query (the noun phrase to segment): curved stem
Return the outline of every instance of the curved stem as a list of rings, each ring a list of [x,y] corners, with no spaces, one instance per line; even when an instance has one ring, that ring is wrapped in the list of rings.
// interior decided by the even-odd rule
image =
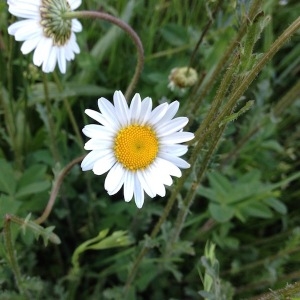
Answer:
[[[130,37],[133,41],[137,49],[138,58],[136,67],[135,72],[129,85],[125,93],[125,98],[128,100],[132,93],[137,83],[144,65],[144,51],[142,43],[139,37],[133,29],[126,23],[120,19],[106,13],[94,11],[75,11],[73,12],[69,12],[64,15],[64,17],[69,18],[98,18],[112,23],[119,27],[126,32],[127,32]]]
[[[46,207],[42,215],[34,221],[35,223],[40,224],[44,222],[47,219],[51,212],[56,198],[61,186],[65,176],[67,175],[74,165],[82,161],[85,156],[84,154],[83,156],[81,156],[76,158],[67,165],[60,173],[54,184]]]

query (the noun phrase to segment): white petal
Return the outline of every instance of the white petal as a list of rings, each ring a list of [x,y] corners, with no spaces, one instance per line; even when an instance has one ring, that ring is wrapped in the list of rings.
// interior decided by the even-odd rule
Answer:
[[[109,150],[94,150],[92,151],[86,155],[81,164],[82,171],[92,170],[94,165],[97,160],[101,159],[107,155],[112,151]]]
[[[46,46],[47,47],[51,47],[52,43],[52,40],[48,38],[42,37],[44,38],[41,38],[37,45],[37,46],[34,52],[33,59],[33,63],[37,66],[41,66],[45,58],[44,55]]]
[[[40,36],[36,36],[36,37],[29,40],[24,41],[24,42],[21,47],[21,52],[25,55],[29,53],[36,48],[36,47],[38,43],[41,38]]]
[[[158,137],[160,137],[172,134],[173,133],[182,129],[188,122],[188,118],[186,117],[178,117],[159,126],[156,125],[155,127],[157,134]]]
[[[172,176],[181,177],[182,174],[180,169],[177,166],[170,162],[166,160],[159,157],[157,157],[155,161],[155,164],[158,169],[159,170],[163,170],[168,173],[168,174]]]
[[[189,166],[191,165],[184,160],[178,157],[171,154],[165,153],[161,153],[160,152],[159,157],[164,159],[174,164],[178,167],[184,169],[191,167]]]
[[[115,124],[111,124],[102,114],[96,111],[90,109],[86,109],[85,112],[88,116],[92,118],[101,124],[102,124],[109,129],[115,132],[116,132],[116,126]]]
[[[88,124],[90,125],[86,125],[82,130],[82,131],[87,137],[92,138],[99,138],[97,139],[104,138],[108,138],[112,139],[114,135],[114,132],[104,126],[95,124]]]
[[[106,178],[104,186],[110,195],[112,195],[118,192],[121,188],[124,182],[124,170],[120,163],[116,163],[111,169],[108,173]]]
[[[124,180],[124,199],[127,203],[128,202],[133,198],[134,186],[134,177],[133,173],[127,170],[125,171]]]
[[[116,91],[113,97],[116,114],[115,118],[116,117],[118,118],[119,122],[122,126],[124,126],[128,125],[129,119],[129,112],[127,103],[125,98],[121,91]]]
[[[93,172],[97,175],[101,175],[108,171],[115,163],[116,162],[115,158],[113,154],[109,154],[96,161],[93,167]]]
[[[134,174],[134,197],[136,205],[138,208],[142,208],[144,201],[144,192],[142,188],[141,184],[138,179],[136,174]]]
[[[56,64],[57,58],[57,51],[58,51],[57,47],[50,47],[50,51],[47,58],[46,53],[45,54],[45,61],[44,59],[42,70],[46,73],[53,72],[54,69]]]
[[[163,103],[155,108],[151,113],[149,117],[149,123],[154,126],[165,114],[168,108],[168,104],[167,103]]]
[[[171,145],[165,144],[167,145],[161,145],[160,148],[160,152],[165,153],[170,153],[176,156],[181,156],[185,154],[188,150],[188,146],[184,145],[170,144]]]
[[[138,122],[143,125],[143,124],[147,123],[150,115],[151,115],[152,105],[152,99],[150,97],[146,97],[142,102],[141,105],[140,116]]]
[[[167,171],[167,170],[161,168],[158,166],[160,165],[155,162],[148,168],[150,168],[152,173],[155,177],[155,178],[159,178],[162,184],[169,186],[172,185],[173,181],[172,177],[170,175]]]
[[[160,175],[160,172],[158,175],[154,168],[148,167],[145,171],[144,169],[145,175],[145,177],[150,186],[152,190],[155,195],[157,194],[162,197],[164,197],[166,193],[165,186],[164,188],[164,183]]]
[[[81,5],[82,1],[80,0],[68,0],[68,2],[72,10],[75,10],[76,9]]]
[[[69,43],[70,51],[71,52],[72,52],[74,56],[74,52],[75,53],[77,54],[80,53],[80,49],[76,41],[76,36],[72,31],[71,36],[68,42]]]
[[[171,103],[170,104],[168,108],[168,109],[165,114],[161,119],[160,121],[155,124],[158,126],[159,126],[164,123],[169,121],[174,117],[177,112],[179,108],[179,102],[177,101],[175,101]]]
[[[111,102],[106,99],[102,97],[99,99],[98,100],[98,106],[102,114],[105,118],[111,125],[111,127],[112,127],[117,130],[120,126],[120,124],[116,117],[116,112],[114,107]]]
[[[108,138],[104,139],[104,138],[102,139],[91,139],[85,143],[84,148],[86,150],[101,150],[110,149],[112,153],[113,144],[113,140]]]
[[[66,63],[65,50],[63,46],[59,47],[58,48],[57,59],[59,68],[62,74],[66,73]]]
[[[154,186],[153,183],[152,181],[151,183],[151,178],[148,177],[146,171],[144,171],[146,170],[136,171],[138,179],[142,187],[147,194],[152,198],[156,196],[156,194],[153,190],[152,187]]]
[[[30,3],[30,4],[40,7],[40,0],[7,0],[7,3],[10,5],[16,5],[20,6],[21,5]]]
[[[23,41],[31,39],[37,37],[43,37],[43,33],[42,29],[37,21],[29,20],[32,22],[27,22],[29,23],[25,24],[15,32],[15,37],[16,41]],[[26,20],[24,21],[29,21],[27,20]]]
[[[189,132],[177,132],[170,135],[162,137],[160,139],[161,144],[167,144],[180,143],[188,141],[193,139],[194,138],[194,134]]]
[[[82,30],[82,24],[76,19],[72,19],[72,28],[71,28],[73,32],[81,32]]]
[[[22,30],[25,27],[29,26],[33,28],[35,28],[37,26],[37,22],[34,20],[31,19],[27,20],[22,20],[14,23],[8,27],[8,33],[11,35],[15,35],[18,30]],[[25,41],[25,38],[24,39]]]
[[[40,19],[40,17],[39,6],[28,3],[23,2],[22,5],[19,5],[19,3],[14,5],[9,5],[9,12],[13,15],[21,18],[28,19]]]
[[[137,93],[136,93],[133,98],[130,105],[130,113],[131,123],[137,122],[140,116],[141,108],[141,98],[139,94]]]

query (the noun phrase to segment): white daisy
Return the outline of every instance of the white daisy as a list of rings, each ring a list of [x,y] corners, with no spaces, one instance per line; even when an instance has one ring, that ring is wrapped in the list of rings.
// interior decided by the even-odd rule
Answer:
[[[33,56],[33,63],[38,66],[42,66],[42,69],[45,73],[52,72],[54,69],[57,62],[61,73],[66,73],[66,61],[74,60],[75,54],[80,52],[74,32],[79,32],[83,29],[81,23],[75,19],[63,19],[62,15],[75,9],[80,6],[82,0],[7,0],[9,7],[9,11],[12,15],[25,19],[12,24],[8,28],[8,33],[14,36],[17,41],[24,41],[21,47],[21,52],[26,55],[35,49]]]
[[[164,103],[152,110],[152,100],[148,97],[142,101],[139,94],[135,94],[129,108],[122,91],[115,91],[113,98],[114,105],[105,98],[99,98],[98,105],[101,113],[89,109],[85,110],[86,114],[101,124],[86,125],[83,129],[83,133],[91,139],[85,145],[85,150],[92,150],[81,163],[82,171],[92,170],[97,175],[101,175],[108,171],[104,186],[109,195],[116,194],[124,184],[124,198],[127,203],[134,197],[137,208],[142,208],[144,201],[144,191],[152,198],[158,195],[165,196],[165,185],[170,186],[173,182],[171,176],[181,177],[181,168],[189,168],[190,166],[187,162],[179,157],[187,152],[187,146],[179,144],[194,139],[194,134],[189,132],[183,132],[182,128],[188,123],[188,117],[178,117],[173,119],[179,107],[179,102],[175,101],[170,104]]]

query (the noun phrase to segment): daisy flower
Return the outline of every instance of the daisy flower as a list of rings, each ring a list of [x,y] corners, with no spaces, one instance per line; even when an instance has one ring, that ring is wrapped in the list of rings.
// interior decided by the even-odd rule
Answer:
[[[165,185],[169,186],[173,183],[172,176],[181,177],[181,168],[185,169],[191,166],[180,157],[186,153],[188,149],[186,145],[179,144],[194,139],[194,134],[189,132],[183,132],[182,128],[187,124],[189,118],[183,117],[173,118],[178,110],[179,102],[175,101],[170,104],[164,103],[152,110],[152,100],[148,97],[142,100],[139,94],[135,94],[129,107],[121,91],[115,91],[113,98],[113,104],[105,98],[101,98],[97,101],[100,112],[88,109],[84,112],[99,123],[87,125],[83,128],[83,133],[91,139],[86,143],[84,148],[91,151],[84,159],[81,164],[82,171],[92,170],[97,175],[101,175],[109,171],[106,177],[104,186],[109,195],[116,194],[124,185],[124,198],[127,203],[134,197],[137,208],[142,208],[144,201],[144,192],[152,198],[158,195],[164,197],[166,192]]]
[[[71,11],[80,6],[82,0],[7,0],[9,7],[9,11],[12,15],[25,19],[16,22],[8,27],[8,33],[14,36],[17,41],[24,41],[21,47],[21,53],[27,54],[34,50],[33,59],[33,63],[37,66],[42,66],[42,70],[46,73],[53,72],[57,62],[61,73],[66,73],[66,62],[74,59],[75,55],[80,52],[74,32],[79,32],[83,29],[81,23],[75,19],[64,19],[63,14]]]

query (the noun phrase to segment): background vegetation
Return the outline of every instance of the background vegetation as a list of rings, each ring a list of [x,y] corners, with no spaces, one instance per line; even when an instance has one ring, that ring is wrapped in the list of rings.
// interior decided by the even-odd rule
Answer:
[[[177,99],[181,102],[180,114],[190,117],[189,130],[199,133],[187,156],[193,160],[192,169],[176,185],[181,189],[175,193],[176,184],[169,189],[167,198],[147,199],[142,209],[138,210],[133,202],[125,204],[121,193],[111,197],[103,190],[105,176],[96,176],[91,172],[82,172],[79,165],[75,165],[64,179],[52,213],[41,228],[33,222],[42,212],[47,204],[51,189],[63,169],[70,161],[86,153],[83,148],[85,140],[80,129],[91,121],[83,114],[86,108],[96,109],[97,99],[103,96],[111,100],[114,90],[125,90],[134,72],[136,61],[136,54],[133,43],[123,31],[105,21],[81,19],[84,30],[77,35],[81,51],[62,76],[57,70],[48,76],[32,64],[32,55],[23,56],[20,51],[20,44],[7,34],[7,27],[15,20],[7,11],[6,1],[0,1],[0,213],[2,232],[0,246],[0,299],[125,299],[214,299],[299,299],[300,267],[299,157],[300,133],[299,117],[300,99],[300,45],[299,30],[281,48],[249,86],[243,82],[280,34],[299,17],[300,1],[267,0],[263,1],[183,1],[175,0],[148,1],[144,0],[108,1],[85,0],[80,9],[105,11],[122,19],[133,27],[143,42],[145,53],[145,66],[135,91],[143,97],[150,96],[156,104]],[[171,91],[168,87],[168,75],[173,68],[189,65],[198,71],[199,81],[191,89]],[[175,204],[155,235],[152,230],[165,209],[169,196],[174,194]],[[244,91],[229,108],[225,105],[244,83]],[[4,241],[7,234],[13,235],[12,249]],[[6,221],[11,221],[10,232],[2,229]],[[9,250],[15,253],[16,262],[9,256]],[[213,113],[209,119],[210,108],[216,104]],[[216,120],[220,122],[214,127],[209,125]]]

